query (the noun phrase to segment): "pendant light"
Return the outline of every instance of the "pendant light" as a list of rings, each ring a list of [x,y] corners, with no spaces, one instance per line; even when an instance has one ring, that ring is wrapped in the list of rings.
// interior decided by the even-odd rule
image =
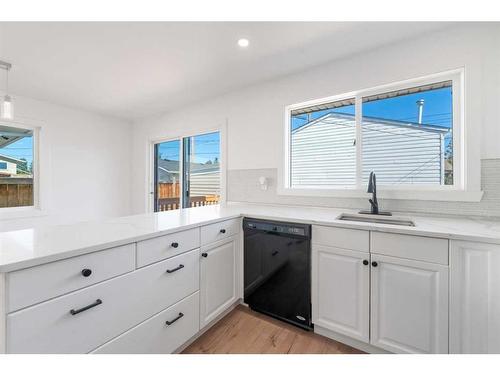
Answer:
[[[5,90],[5,94],[1,101],[0,112],[0,118],[6,120],[13,120],[14,116],[13,109],[13,104],[11,96],[8,93],[8,84],[9,72],[11,68],[11,64],[0,60],[0,68],[6,70]]]

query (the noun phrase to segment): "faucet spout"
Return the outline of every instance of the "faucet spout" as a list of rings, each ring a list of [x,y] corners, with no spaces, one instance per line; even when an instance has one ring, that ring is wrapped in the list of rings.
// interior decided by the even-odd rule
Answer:
[[[369,179],[367,193],[371,193],[373,195],[372,196],[369,200],[369,201],[371,205],[371,209],[368,211],[360,211],[361,214],[385,215],[391,215],[391,213],[390,212],[380,211],[378,202],[377,197],[376,176],[373,170],[370,174]]]
[[[372,193],[372,197],[369,201],[371,205],[371,214],[379,214],[379,210],[377,197],[376,182],[376,176],[374,172],[373,171],[370,173],[369,182],[367,193]]]

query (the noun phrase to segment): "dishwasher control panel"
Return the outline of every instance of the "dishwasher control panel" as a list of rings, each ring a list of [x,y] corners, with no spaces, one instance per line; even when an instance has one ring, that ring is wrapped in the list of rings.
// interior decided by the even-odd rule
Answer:
[[[244,222],[244,229],[253,229],[253,230],[269,232],[283,234],[288,234],[292,235],[299,236],[309,237],[310,230],[310,226],[306,224],[297,224],[278,222],[274,222],[262,221],[256,220],[246,219]]]

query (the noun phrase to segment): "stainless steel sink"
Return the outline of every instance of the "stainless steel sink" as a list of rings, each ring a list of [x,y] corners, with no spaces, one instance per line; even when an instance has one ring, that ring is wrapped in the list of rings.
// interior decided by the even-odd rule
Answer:
[[[386,216],[366,214],[351,214],[343,213],[337,217],[337,220],[349,221],[364,222],[368,222],[372,223],[393,225],[410,226],[415,226],[415,223],[411,219],[403,217],[393,216]]]

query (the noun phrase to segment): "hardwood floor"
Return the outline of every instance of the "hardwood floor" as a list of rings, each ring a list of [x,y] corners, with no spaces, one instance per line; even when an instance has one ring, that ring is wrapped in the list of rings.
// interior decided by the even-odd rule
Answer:
[[[240,305],[212,327],[181,353],[190,354],[310,354],[359,354],[363,352],[338,342],[279,321],[253,311],[246,307]]]

